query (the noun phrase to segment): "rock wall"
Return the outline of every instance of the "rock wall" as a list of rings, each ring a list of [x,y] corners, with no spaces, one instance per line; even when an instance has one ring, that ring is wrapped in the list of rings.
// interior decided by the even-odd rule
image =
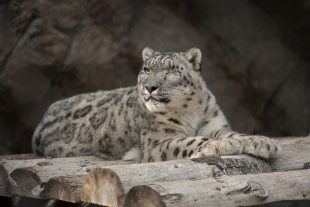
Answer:
[[[308,0],[291,1],[287,0],[241,0],[237,1],[225,0],[209,1],[197,0],[193,1],[183,0],[131,0],[127,1],[117,0],[73,0],[61,1],[39,0],[7,0],[0,3],[0,154],[31,152],[30,142],[33,131],[49,105],[57,100],[79,93],[136,85],[136,78],[142,62],[141,51],[146,45],[160,51],[184,51],[195,46],[203,51],[203,75],[209,88],[213,91],[234,129],[244,133],[257,133],[272,136],[298,136],[310,134],[310,5]]]

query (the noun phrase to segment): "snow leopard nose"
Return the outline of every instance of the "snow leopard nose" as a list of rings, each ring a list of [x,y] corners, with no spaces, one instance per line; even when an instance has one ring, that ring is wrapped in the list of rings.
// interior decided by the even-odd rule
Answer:
[[[146,86],[146,89],[150,94],[154,91],[160,87],[156,86],[147,86],[146,84],[145,88]]]

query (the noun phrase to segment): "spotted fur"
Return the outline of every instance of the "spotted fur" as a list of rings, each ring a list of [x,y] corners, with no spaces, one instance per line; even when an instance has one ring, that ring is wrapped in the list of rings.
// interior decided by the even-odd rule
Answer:
[[[183,53],[167,52],[157,52],[149,48],[145,48],[142,54],[144,64],[138,76],[138,83],[136,87],[123,88],[115,90],[78,95],[55,103],[50,107],[35,131],[33,137],[32,146],[35,153],[49,157],[63,157],[89,155],[95,155],[110,160],[125,159],[138,159],[145,162],[161,161],[199,157],[207,155],[229,155],[245,153],[265,158],[273,157],[281,153],[281,145],[276,141],[263,136],[245,135],[232,131],[225,117],[219,107],[213,94],[208,89],[200,74],[201,68],[201,53],[199,49],[193,48]]]

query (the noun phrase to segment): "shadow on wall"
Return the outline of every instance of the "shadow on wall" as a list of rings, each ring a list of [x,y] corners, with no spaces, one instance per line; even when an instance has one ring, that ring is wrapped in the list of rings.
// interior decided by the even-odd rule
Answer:
[[[92,0],[68,1],[29,0],[23,1],[12,0],[0,2],[0,154],[31,152],[30,143],[32,133],[49,105],[56,101],[79,93],[123,87],[136,84],[136,77],[142,63],[141,52],[146,45],[160,51],[184,51],[195,46],[203,51],[203,74],[208,86],[217,97],[220,104],[235,130],[245,133],[258,133],[271,136],[309,135],[310,129],[310,3],[305,0],[293,1],[273,0],[232,1],[228,0],[208,1],[199,0],[193,1],[182,0],[154,1],[135,0],[127,1]]]

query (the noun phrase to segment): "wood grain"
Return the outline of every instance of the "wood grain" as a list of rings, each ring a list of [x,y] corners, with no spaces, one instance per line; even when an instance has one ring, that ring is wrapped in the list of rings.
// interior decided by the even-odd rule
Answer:
[[[150,188],[158,193],[161,199],[167,206],[176,207],[181,207],[220,206],[222,207],[227,206],[233,207],[242,206],[249,206],[290,199],[291,200],[301,200],[310,198],[310,170],[301,170],[297,171],[293,171],[243,175],[218,177],[192,181],[186,180],[167,182],[156,182],[148,185],[144,185],[144,188]],[[129,193],[128,194],[124,201],[133,199]],[[132,192],[132,196],[137,193]],[[148,199],[146,196],[144,199]],[[125,201],[125,206],[127,205]]]

